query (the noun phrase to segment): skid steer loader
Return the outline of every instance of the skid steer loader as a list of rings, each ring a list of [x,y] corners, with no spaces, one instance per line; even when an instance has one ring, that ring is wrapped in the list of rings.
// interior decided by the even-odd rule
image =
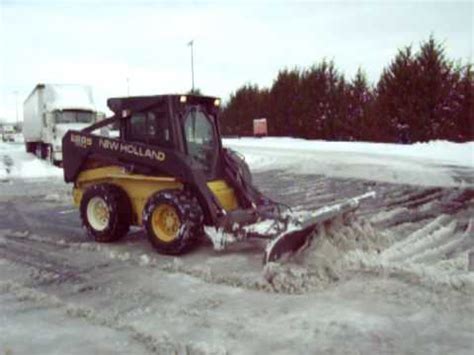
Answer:
[[[100,242],[112,242],[124,236],[131,225],[142,226],[152,244],[158,252],[175,255],[185,253],[202,235],[207,235],[217,249],[223,249],[227,244],[251,238],[268,239],[263,262],[275,261],[285,253],[295,251],[306,245],[319,226],[356,209],[362,200],[373,195],[369,193],[304,215],[292,213],[284,206],[263,195],[253,184],[249,168],[242,157],[233,151],[222,146],[218,118],[220,99],[213,97],[186,95],[159,95],[138,97],[112,98],[106,102],[115,115],[80,131],[69,131],[63,138],[63,165],[65,181],[74,183],[73,200],[79,208],[83,225],[91,237]],[[94,133],[109,124],[119,128],[119,137],[115,138],[101,136]]]

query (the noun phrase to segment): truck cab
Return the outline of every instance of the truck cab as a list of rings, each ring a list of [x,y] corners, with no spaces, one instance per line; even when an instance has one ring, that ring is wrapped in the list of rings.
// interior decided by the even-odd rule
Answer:
[[[98,114],[93,99],[92,90],[89,86],[74,84],[38,84],[25,101],[24,106],[24,118],[23,133],[27,152],[35,154],[40,158],[49,160],[54,163],[58,164],[62,162],[62,139],[68,130],[79,130],[96,123]]]
[[[46,121],[45,128],[43,131],[43,141],[46,142],[45,147],[43,147],[44,152],[42,157],[53,161],[54,162],[62,162],[62,139],[68,130],[79,130],[97,122],[97,112],[92,110],[75,109],[69,108],[71,109],[58,109],[46,114]]]
[[[5,142],[13,142],[15,139],[15,128],[13,125],[9,124],[5,125],[4,124],[2,128],[1,126],[2,140]]]

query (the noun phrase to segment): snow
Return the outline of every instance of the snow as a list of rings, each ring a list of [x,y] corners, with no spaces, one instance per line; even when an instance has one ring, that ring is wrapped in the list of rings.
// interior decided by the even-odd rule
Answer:
[[[334,225],[320,229],[309,248],[303,251],[301,255],[295,255],[287,263],[269,263],[265,266],[264,273],[265,278],[272,286],[273,290],[278,292],[299,293],[314,289],[319,289],[341,279],[346,271],[345,258],[352,250],[368,252],[379,251],[391,243],[391,237],[375,231],[367,221],[361,220],[352,222],[350,226]]]
[[[0,180],[23,179],[57,177],[63,177],[63,170],[43,160],[41,160],[32,154],[26,153],[24,144],[6,143],[0,141]]]
[[[252,170],[282,169],[301,174],[319,174],[330,177],[355,178],[395,183],[401,183],[426,186],[458,186],[472,183],[474,164],[474,142],[462,143],[456,143],[444,141],[434,141],[409,145],[378,143],[354,142],[335,142],[289,138],[280,138],[269,137],[259,138],[224,139],[224,145],[241,153],[245,158]]]
[[[60,85],[58,84],[48,84],[47,87],[50,90],[49,95],[51,95],[50,100],[48,103],[48,107],[51,111],[57,109],[79,109],[95,111],[95,106],[93,101],[91,88],[83,85],[67,84]]]
[[[262,138],[252,138],[224,139],[224,144],[235,148],[239,147],[248,148],[258,148],[299,152],[305,152],[320,153],[331,152],[374,155],[389,158],[400,158],[428,160],[442,164],[450,164],[470,167],[474,167],[474,142],[462,143],[457,143],[446,141],[432,141],[424,143],[417,143],[409,145],[403,144],[378,143],[362,142],[339,142],[316,140],[307,140],[294,138],[276,137],[266,137]]]
[[[243,138],[239,139],[224,139],[224,145],[238,151],[243,155],[253,171],[272,169],[288,170],[297,174],[319,174],[331,177],[355,178],[387,182],[427,186],[471,186],[474,182],[474,142],[460,144],[443,141],[437,141],[407,145],[373,143],[312,141],[290,138]],[[26,153],[23,145],[0,142],[0,154],[9,156],[11,167],[5,166],[5,161],[0,161],[0,179],[11,178],[35,178],[56,176],[61,178],[62,170],[57,168]]]
[[[154,257],[144,258],[140,245],[79,243],[68,240],[61,243],[50,236],[18,235],[0,230],[10,257],[21,247],[27,252],[33,240],[39,255],[25,253],[26,267],[7,258],[0,271],[0,320],[0,331],[5,340],[2,345],[17,353],[32,353],[36,348],[48,353],[60,353],[69,346],[81,346],[77,333],[84,334],[89,340],[81,349],[97,353],[168,353],[201,354],[252,353],[412,353],[468,353],[472,335],[472,306],[469,302],[472,293],[462,294],[464,279],[450,278],[447,286],[434,293],[428,288],[417,287],[415,278],[407,284],[387,275],[375,258],[378,250],[390,248],[391,238],[371,229],[371,225],[361,220],[356,226],[328,230],[327,238],[318,238],[300,259],[288,264],[268,264],[264,272],[269,284],[246,278],[244,270],[231,276],[225,268],[236,262],[240,268],[245,257],[232,255],[214,268],[205,260],[190,266],[190,258],[171,258],[149,253]],[[386,271],[418,275],[429,286],[433,271],[420,275],[422,269],[411,266]],[[379,276],[358,276],[349,272],[362,269],[378,270]],[[374,257],[362,257],[361,252]],[[128,253],[129,259],[119,256]],[[64,274],[68,278],[56,279]],[[79,248],[86,244],[91,248]]]
[[[374,188],[378,195],[359,210],[360,214],[326,226],[316,234],[309,248],[288,259],[262,267],[264,243],[248,241],[231,245],[224,251],[214,251],[209,242],[178,258],[155,253],[144,234],[135,228],[121,241],[99,245],[89,239],[81,228],[78,212],[70,204],[70,186],[62,182],[62,170],[25,152],[22,144],[0,143],[0,181],[0,186],[0,353],[168,353],[201,354],[258,353],[472,353],[474,274],[472,270],[474,238],[472,211],[472,188],[467,187],[473,166],[464,162],[472,154],[472,143],[462,144],[439,142],[408,146],[294,140],[283,138],[225,140],[225,144],[244,154],[252,170],[260,172],[253,177],[283,196],[297,194],[306,202],[318,195],[304,185],[315,178],[303,174],[373,178],[425,185],[425,179],[457,188],[426,189],[416,186],[381,184],[367,186],[356,180],[318,178],[321,199],[335,200],[334,192],[346,187],[345,196],[351,197]],[[218,247],[227,240],[222,231],[206,227]],[[253,231],[266,232],[273,222],[263,221],[251,227]],[[428,190],[436,190],[426,199],[421,197]],[[379,227],[397,222],[396,228]],[[48,184],[34,177],[48,177]],[[282,170],[281,175],[272,173],[274,168]],[[413,219],[402,220],[408,213]]]

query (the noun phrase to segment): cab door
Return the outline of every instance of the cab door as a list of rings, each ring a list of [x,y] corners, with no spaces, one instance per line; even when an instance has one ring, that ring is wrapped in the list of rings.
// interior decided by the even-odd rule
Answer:
[[[183,124],[186,152],[194,161],[197,167],[204,172],[208,180],[216,179],[220,177],[220,168],[219,153],[220,147],[215,124],[215,117],[209,114],[200,105],[190,106],[186,111],[183,117]]]

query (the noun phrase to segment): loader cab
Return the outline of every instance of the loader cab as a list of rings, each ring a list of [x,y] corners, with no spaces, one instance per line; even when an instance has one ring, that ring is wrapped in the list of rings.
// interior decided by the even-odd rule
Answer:
[[[120,124],[120,137],[126,141],[141,143],[157,147],[174,150],[186,155],[192,159],[196,169],[201,170],[209,180],[217,179],[223,176],[220,150],[222,149],[218,124],[218,116],[220,100],[216,98],[191,95],[158,95],[160,96],[120,98],[108,100],[108,105],[115,113],[123,118]]]

